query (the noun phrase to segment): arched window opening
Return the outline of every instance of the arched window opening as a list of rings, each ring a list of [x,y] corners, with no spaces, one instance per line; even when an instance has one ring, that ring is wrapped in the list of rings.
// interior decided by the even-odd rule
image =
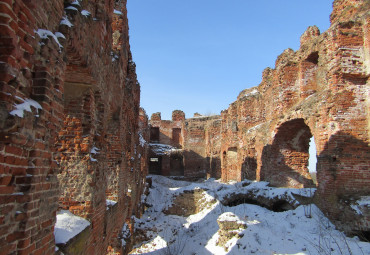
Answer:
[[[303,119],[295,119],[286,122],[279,126],[274,138],[273,143],[264,147],[262,155],[261,180],[269,181],[271,185],[282,187],[291,187],[295,188],[310,187],[314,186],[308,167],[309,163],[309,145],[312,134],[310,128],[305,123]]]

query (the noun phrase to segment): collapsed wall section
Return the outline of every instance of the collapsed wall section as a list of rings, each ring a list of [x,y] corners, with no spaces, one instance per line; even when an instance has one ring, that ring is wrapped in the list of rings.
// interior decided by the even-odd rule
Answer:
[[[148,137],[147,120],[145,113],[139,110],[140,88],[137,79],[128,41],[128,24],[126,14],[126,1],[53,1],[0,1],[1,18],[0,41],[1,46],[0,59],[0,117],[0,168],[1,172],[0,191],[1,204],[0,225],[0,248],[8,254],[51,254],[55,253],[54,227],[58,209],[65,209],[88,220],[91,224],[84,245],[79,254],[118,254],[124,251],[120,240],[123,224],[133,224],[132,215],[140,216],[141,195],[143,191],[146,173],[146,144],[139,141]],[[107,198],[116,202],[114,209],[107,210]],[[59,249],[65,249],[64,243]]]

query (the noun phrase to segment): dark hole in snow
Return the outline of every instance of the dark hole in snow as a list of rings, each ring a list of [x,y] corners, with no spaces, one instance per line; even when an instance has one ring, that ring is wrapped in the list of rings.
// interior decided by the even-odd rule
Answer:
[[[294,207],[284,200],[279,200],[275,202],[269,203],[262,203],[262,202],[255,199],[252,199],[248,197],[243,197],[239,196],[235,198],[227,201],[223,205],[231,207],[237,206],[243,204],[251,204],[260,206],[275,212],[282,212],[290,210],[294,210]]]
[[[276,202],[275,202],[272,207],[271,210],[275,212],[281,212],[295,209],[289,204],[289,203],[284,200],[280,200]]]
[[[355,234],[360,238],[361,241],[366,242],[370,242],[370,231],[359,231]]]
[[[236,198],[236,199],[229,201],[225,204],[223,205],[231,207],[237,206],[243,204],[251,204],[258,205],[264,207],[265,207],[264,205],[260,203],[256,200],[251,199],[247,198]]]

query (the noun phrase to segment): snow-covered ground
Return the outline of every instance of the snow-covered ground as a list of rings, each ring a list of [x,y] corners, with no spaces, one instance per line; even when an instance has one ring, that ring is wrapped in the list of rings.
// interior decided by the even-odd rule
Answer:
[[[186,255],[233,254],[354,254],[370,254],[370,243],[360,242],[358,238],[349,238],[337,230],[315,205],[299,205],[298,201],[290,201],[291,204],[295,204],[296,209],[280,212],[274,212],[258,205],[248,204],[241,204],[231,207],[225,206],[220,203],[224,198],[232,194],[253,192],[257,196],[273,197],[278,196],[287,200],[294,199],[293,193],[310,196],[309,190],[298,190],[267,187],[267,183],[248,182],[223,184],[216,180],[212,179],[199,183],[193,183],[182,181],[177,181],[161,176],[151,176],[153,184],[150,193],[146,199],[146,203],[150,206],[141,219],[136,220],[135,227],[141,235],[143,240],[148,239],[137,246],[130,254],[149,254],[153,255],[166,254]],[[202,192],[201,211],[188,217],[172,215],[167,215],[163,212],[169,208],[176,195],[198,189]],[[239,229],[236,236],[229,240],[224,247],[217,246],[219,235],[219,227],[217,221],[220,215],[227,212],[233,213],[238,219],[247,225],[247,229]]]

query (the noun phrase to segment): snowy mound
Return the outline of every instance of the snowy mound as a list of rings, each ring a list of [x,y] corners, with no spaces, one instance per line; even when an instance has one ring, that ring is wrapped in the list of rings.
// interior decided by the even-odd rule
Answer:
[[[136,248],[129,254],[149,254],[153,255],[170,254],[186,255],[191,254],[203,255],[218,254],[254,254],[258,255],[275,254],[299,254],[304,255],[333,254],[367,254],[370,249],[370,243],[360,242],[358,238],[348,238],[342,233],[336,230],[334,226],[315,205],[311,204],[302,205],[295,199],[295,195],[310,197],[315,190],[283,189],[269,187],[268,183],[244,181],[239,183],[225,184],[213,179],[198,183],[172,180],[161,176],[152,176],[152,186],[145,202],[149,207],[141,219],[137,220],[135,224],[136,234]],[[265,207],[241,201],[231,206],[224,205],[220,202],[229,197],[248,194],[253,194],[270,200],[274,198],[283,198],[289,200],[289,203],[295,205],[292,209],[276,212]],[[189,216],[170,215],[165,213],[181,194],[194,194],[205,197],[196,200],[212,201],[195,213]],[[220,224],[224,230],[229,226],[230,221],[233,225],[223,233]],[[195,203],[190,199],[187,203]]]

